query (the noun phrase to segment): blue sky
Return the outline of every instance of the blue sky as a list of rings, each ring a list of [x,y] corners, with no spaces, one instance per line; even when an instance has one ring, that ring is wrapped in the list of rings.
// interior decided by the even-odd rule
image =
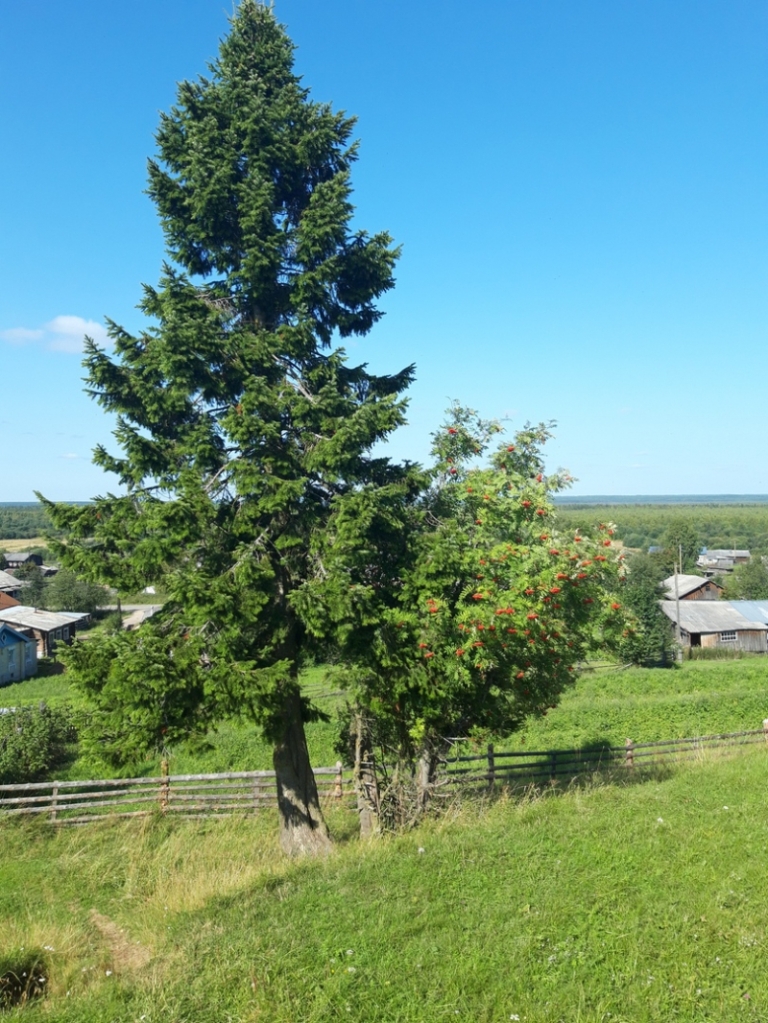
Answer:
[[[411,392],[410,423],[390,444],[393,456],[422,458],[446,404],[454,397],[517,428],[527,419],[559,421],[550,459],[578,476],[575,494],[768,493],[765,383],[768,330],[768,158],[768,7],[743,0],[543,0],[409,0],[276,0],[276,12],[298,46],[297,68],[316,97],[357,115],[362,152],[353,177],[359,226],[389,230],[403,247],[396,289],[385,298],[385,320],[348,352],[383,373],[416,361],[418,379]],[[142,191],[159,111],[173,104],[176,81],[203,73],[226,26],[232,0],[133,0],[124,6],[95,0],[0,2],[0,368],[0,438],[10,458],[0,479],[0,501],[32,500],[35,488],[55,499],[86,499],[109,488],[111,482],[89,462],[94,444],[111,442],[112,423],[84,393],[79,352],[83,330],[100,338],[105,316],[137,330],[140,284],[157,281],[164,245],[153,207]]]

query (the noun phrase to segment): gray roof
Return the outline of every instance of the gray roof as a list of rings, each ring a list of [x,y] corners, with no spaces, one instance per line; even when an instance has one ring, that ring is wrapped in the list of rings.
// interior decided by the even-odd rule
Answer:
[[[0,569],[0,591],[14,591],[20,589],[24,585],[23,581]]]
[[[37,629],[42,632],[48,632],[74,624],[90,617],[89,613],[71,612],[52,612],[28,606],[21,605],[19,606],[0,610],[0,620],[15,626]]]
[[[726,631],[768,631],[768,624],[761,619],[755,620],[743,614],[730,601],[698,600],[681,602],[679,606],[680,614],[680,627],[690,633],[710,633]],[[665,600],[660,602],[662,610],[672,622],[676,622],[676,601]]]
[[[750,550],[734,549],[708,549],[701,551],[700,558],[705,559],[721,559],[719,558],[732,559],[737,557],[750,558]]]
[[[708,583],[712,583],[712,580],[699,576],[684,574],[678,574],[677,579],[677,586],[679,597],[682,598],[694,591],[704,584]],[[666,594],[668,599],[675,599],[676,595],[675,586],[675,576],[673,575],[663,581],[662,585]],[[715,585],[721,585],[715,582]]]

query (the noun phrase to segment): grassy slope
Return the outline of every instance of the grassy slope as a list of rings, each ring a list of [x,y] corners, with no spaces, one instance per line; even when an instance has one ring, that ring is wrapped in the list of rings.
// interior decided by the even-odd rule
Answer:
[[[517,1018],[528,1021],[719,1021],[768,1019],[768,975],[764,969],[768,910],[764,897],[764,872],[768,843],[768,755],[758,750],[681,766],[667,776],[620,788],[608,785],[525,801],[466,806],[451,819],[392,841],[365,846],[350,838],[351,820],[336,820],[340,843],[328,862],[291,864],[277,855],[273,820],[103,825],[52,834],[37,827],[3,825],[0,864],[0,954],[18,946],[49,946],[47,1020],[83,1023],[265,1021],[300,1023],[469,1020],[480,1023]]]
[[[639,669],[585,673],[555,711],[540,719],[530,721],[518,735],[497,742],[500,749],[534,749],[575,748],[595,742],[621,746],[628,737],[638,742],[761,727],[763,719],[768,717],[768,658],[754,657],[736,661],[686,662],[679,670]],[[175,750],[171,760],[173,773],[211,772],[271,768],[271,750],[247,724],[227,723],[211,736],[209,750]],[[32,680],[0,689],[0,705],[8,706],[73,698],[64,676]],[[331,722],[309,725],[307,731],[311,757],[316,766],[329,766],[338,760],[334,747],[337,731],[335,714],[338,698],[319,697],[317,702],[332,718]],[[77,760],[67,772],[56,772],[62,777],[77,778],[109,775],[111,771]],[[323,667],[306,671],[303,685],[315,695],[327,693],[332,683],[325,680]],[[158,761],[137,765],[133,773],[159,773]]]

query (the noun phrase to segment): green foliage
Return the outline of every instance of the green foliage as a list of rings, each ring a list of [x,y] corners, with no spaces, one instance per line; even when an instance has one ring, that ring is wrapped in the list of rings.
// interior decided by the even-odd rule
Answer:
[[[547,425],[526,428],[493,452],[484,468],[475,464],[500,428],[477,419],[474,413],[456,405],[434,441],[435,466],[419,491],[415,478],[383,493],[360,490],[337,501],[329,526],[318,539],[315,555],[325,572],[303,588],[295,603],[311,629],[341,648],[339,679],[351,689],[353,699],[374,719],[380,734],[390,733],[395,756],[410,761],[439,746],[445,737],[479,730],[503,736],[518,728],[528,716],[544,714],[572,682],[577,664],[595,649],[621,649],[634,627],[614,595],[621,563],[605,525],[592,537],[554,532],[550,493],[567,484],[567,476],[544,477],[541,447],[550,435]]]
[[[122,768],[181,739],[204,734],[212,719],[215,707],[215,694],[208,694],[209,672],[202,667],[200,642],[186,634],[172,642],[149,623],[141,631],[104,633],[100,638],[77,642],[60,652],[75,690],[87,698],[89,710],[80,725],[82,751],[87,760]]]
[[[673,571],[675,564],[679,565],[682,572],[690,572],[695,568],[697,559],[702,545],[699,533],[695,526],[691,521],[682,518],[670,523],[664,534],[663,543],[664,550],[663,557],[669,571]]]
[[[21,595],[24,604],[34,607],[46,607],[47,583],[42,569],[32,561],[21,566],[17,571],[17,578],[25,582]]]
[[[103,684],[90,665],[109,663],[116,639],[93,640],[95,650],[70,664],[78,685],[99,703],[99,717],[115,713],[113,751],[124,741],[135,751],[153,749],[166,716],[173,732],[222,714],[246,715],[275,742],[293,742],[300,756],[302,722],[313,715],[296,682],[299,666],[312,652],[289,599],[313,567],[307,557],[315,535],[324,529],[336,494],[388,483],[402,474],[370,450],[404,421],[403,390],[412,378],[410,368],[394,376],[377,376],[347,362],[338,339],[366,334],[381,315],[375,302],[392,286],[397,251],[387,233],[369,235],[352,224],[350,172],[357,155],[352,119],[312,100],[293,70],[293,46],[269,9],[253,0],[242,0],[207,78],[179,85],[177,105],[160,119],[157,159],[149,162],[149,192],[158,209],[173,266],[166,266],[158,288],[146,287],[141,307],[151,324],[137,336],[110,322],[114,356],[88,342],[85,362],[89,392],[117,421],[118,456],[100,446],[94,461],[117,476],[125,495],[101,497],[84,507],[45,503],[52,519],[67,535],[55,548],[65,564],[79,574],[128,592],[162,578],[168,597],[146,640],[157,655],[145,694],[135,664],[146,660],[140,644],[124,640]]]
[[[39,780],[66,763],[71,755],[72,745],[78,740],[71,711],[67,706],[50,707],[42,703],[36,707],[20,707],[0,715],[0,784],[20,784]]]
[[[47,582],[43,599],[45,607],[54,610],[86,612],[92,614],[102,605],[106,603],[108,598],[104,587],[84,579],[80,579],[71,570],[63,568]]]
[[[663,560],[653,555],[636,554],[629,560],[626,580],[621,590],[622,598],[627,608],[631,610],[642,627],[628,637],[623,650],[624,655],[631,663],[645,665],[667,665],[674,662],[672,635],[669,620],[659,606],[659,600],[663,598],[660,583],[666,575],[666,566]]]
[[[722,580],[724,584],[723,598],[730,600],[759,600],[768,598],[768,567],[761,556],[753,556],[749,562],[736,566],[732,572]]]

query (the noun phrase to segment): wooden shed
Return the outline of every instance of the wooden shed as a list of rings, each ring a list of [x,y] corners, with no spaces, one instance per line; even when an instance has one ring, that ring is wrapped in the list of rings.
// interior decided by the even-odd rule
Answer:
[[[667,600],[674,600],[678,595],[680,600],[718,600],[722,597],[723,587],[713,579],[693,575],[679,574],[677,576],[673,575],[664,580],[662,584]]]
[[[763,621],[750,620],[728,601],[681,601],[679,605],[681,642],[684,646],[710,648],[721,647],[753,652],[768,652],[768,625]],[[677,601],[665,600],[660,602],[663,611],[673,624],[677,625]]]

